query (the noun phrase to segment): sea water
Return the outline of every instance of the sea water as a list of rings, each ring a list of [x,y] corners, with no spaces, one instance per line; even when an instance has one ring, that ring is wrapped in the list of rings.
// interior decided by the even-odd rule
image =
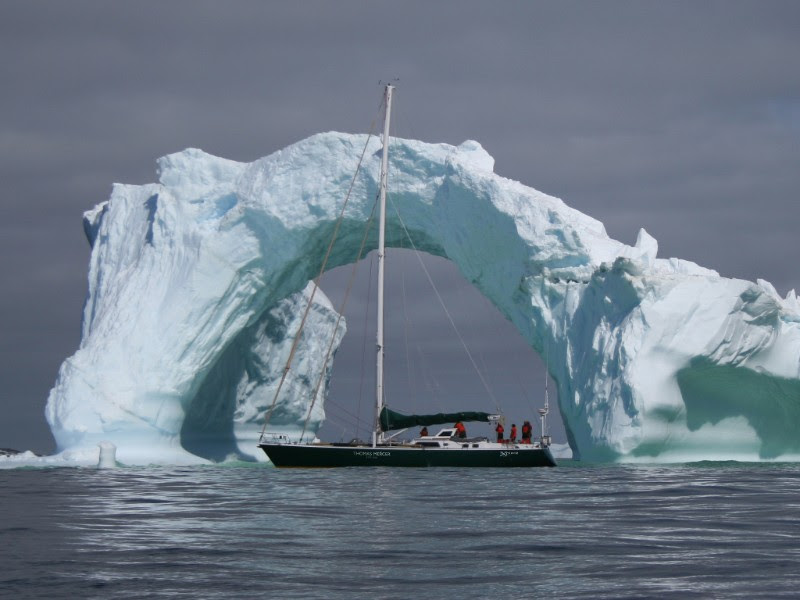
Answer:
[[[800,466],[712,463],[675,466],[594,466],[564,461],[556,469],[385,469],[278,470],[268,466],[239,464],[188,468],[122,468],[107,470],[78,468],[0,470],[0,598],[86,598],[745,598],[797,597],[800,589]]]

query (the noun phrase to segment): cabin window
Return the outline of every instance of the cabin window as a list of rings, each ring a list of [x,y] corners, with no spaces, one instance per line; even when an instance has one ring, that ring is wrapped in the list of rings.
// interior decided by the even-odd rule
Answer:
[[[473,444],[472,445],[473,448],[478,448],[479,446],[479,444],[475,443]]]
[[[462,448],[469,448],[469,444],[462,444]]]

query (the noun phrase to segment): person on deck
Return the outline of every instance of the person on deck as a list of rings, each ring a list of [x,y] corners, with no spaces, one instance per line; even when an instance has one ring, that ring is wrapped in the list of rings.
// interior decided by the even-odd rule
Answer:
[[[499,443],[503,443],[504,437],[504,428],[502,424],[503,423],[498,422],[496,427],[495,430],[497,433],[497,442]]]
[[[424,426],[420,431],[420,437],[424,437],[429,436],[427,427]]]
[[[455,425],[456,433],[456,437],[459,438],[467,438],[466,429],[462,422],[458,421]]]
[[[526,420],[523,424],[521,432],[522,434],[521,443],[526,444],[530,444],[532,436],[532,427],[529,421]]]
[[[510,432],[510,442],[512,443],[516,443],[517,431],[517,429],[516,424],[512,424],[512,426]]]

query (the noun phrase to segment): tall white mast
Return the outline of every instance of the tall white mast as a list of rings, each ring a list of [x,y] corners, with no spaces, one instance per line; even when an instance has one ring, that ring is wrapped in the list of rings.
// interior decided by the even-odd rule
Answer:
[[[378,435],[382,440],[383,434],[380,429],[380,415],[384,401],[384,384],[383,380],[384,362],[384,336],[383,332],[384,322],[384,270],[385,248],[385,216],[387,181],[389,136],[392,94],[394,87],[388,84],[385,89],[385,117],[383,137],[383,146],[380,179],[380,201],[379,224],[378,257],[378,285],[377,308],[377,353],[376,376],[376,422],[372,437],[372,446],[376,446],[378,442]]]

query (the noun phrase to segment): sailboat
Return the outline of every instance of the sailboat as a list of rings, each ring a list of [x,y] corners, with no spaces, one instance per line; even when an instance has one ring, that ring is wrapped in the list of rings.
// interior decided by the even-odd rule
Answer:
[[[466,438],[464,430],[455,426],[442,428],[434,435],[422,435],[410,441],[402,442],[393,441],[396,434],[387,438],[385,432],[422,426],[427,434],[427,426],[453,422],[502,422],[502,415],[474,411],[417,415],[406,415],[389,409],[384,404],[383,364],[384,360],[383,325],[386,191],[387,187],[389,131],[393,85],[387,85],[385,89],[385,110],[380,180],[378,254],[376,401],[376,417],[371,442],[335,443],[291,441],[285,434],[271,434],[263,432],[258,445],[276,467],[314,468],[319,467],[377,466],[386,467],[552,467],[557,465],[550,450],[550,438],[546,433],[544,417],[548,409],[540,410],[542,417],[542,436],[537,440],[528,439],[521,441],[491,441],[485,437]]]

